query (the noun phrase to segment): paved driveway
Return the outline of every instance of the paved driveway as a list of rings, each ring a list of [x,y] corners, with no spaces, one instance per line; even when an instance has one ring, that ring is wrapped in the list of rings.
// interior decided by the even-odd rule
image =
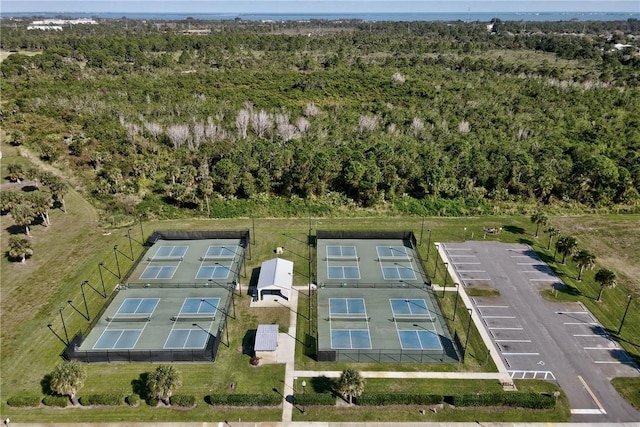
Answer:
[[[555,303],[544,300],[539,293],[541,289],[563,286],[561,281],[528,245],[508,244],[497,242],[470,241],[462,243],[444,243],[445,254],[465,288],[480,287],[492,287],[500,291],[500,297],[472,297],[473,308],[482,320],[482,325],[490,334],[512,378],[517,379],[535,378],[557,381],[569,398],[573,421],[604,422],[627,422],[640,420],[640,413],[625,402],[610,385],[610,379],[619,376],[640,376],[640,372],[634,362],[585,307],[578,303]]]

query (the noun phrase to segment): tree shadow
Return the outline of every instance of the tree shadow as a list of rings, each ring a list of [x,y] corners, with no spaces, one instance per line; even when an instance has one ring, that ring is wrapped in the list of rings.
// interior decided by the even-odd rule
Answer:
[[[14,224],[7,227],[6,228],[7,232],[12,235],[21,234],[25,234],[25,226],[21,225]]]
[[[518,243],[527,245],[531,246],[533,245],[533,241],[527,238],[521,238],[523,237],[517,239]]]
[[[331,393],[335,395],[335,380],[331,378],[324,376],[314,377],[310,380],[310,384],[312,388],[315,393]]]
[[[254,358],[254,346],[257,330],[255,329],[250,329],[246,331],[246,332],[242,340],[242,354],[247,355]]]
[[[525,234],[525,232],[524,228],[518,226],[512,225],[505,225],[504,227],[503,225],[503,230],[510,233],[517,234]]]
[[[51,388],[51,376],[50,374],[46,374],[42,379],[40,382],[42,393],[45,395],[52,395],[56,394]]]
[[[131,384],[133,393],[138,395],[143,400],[148,401],[151,396],[150,396],[147,388],[147,384],[149,373],[145,372],[140,374],[138,378],[131,381]]]

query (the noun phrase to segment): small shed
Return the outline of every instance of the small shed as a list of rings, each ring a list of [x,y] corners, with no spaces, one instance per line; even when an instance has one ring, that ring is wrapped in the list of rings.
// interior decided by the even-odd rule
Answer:
[[[262,263],[257,286],[258,296],[261,301],[266,294],[280,296],[287,300],[289,300],[293,279],[293,272],[294,262],[280,258],[275,258]]]
[[[276,324],[260,324],[257,329],[254,347],[255,355],[256,357],[260,358],[262,363],[275,363],[277,353],[276,351],[278,343],[278,332],[279,326]]]

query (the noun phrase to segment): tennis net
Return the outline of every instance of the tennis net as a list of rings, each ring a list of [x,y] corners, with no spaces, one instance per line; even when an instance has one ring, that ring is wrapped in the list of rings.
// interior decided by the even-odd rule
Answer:
[[[178,316],[173,316],[172,315],[171,320],[175,322],[176,321],[214,321],[215,319],[215,315],[180,315]]]
[[[151,317],[147,315],[142,315],[138,316],[132,315],[128,316],[122,315],[118,315],[120,316],[108,317],[105,319],[109,322],[146,322],[151,320]]]
[[[361,257],[353,256],[328,256],[323,259],[325,261],[359,261]]]
[[[218,256],[204,256],[199,258],[200,261],[212,261],[233,260],[235,259],[235,255],[222,255]]]
[[[394,316],[393,319],[394,322],[432,322],[436,319],[433,316],[429,315],[427,316]]]
[[[359,315],[332,315],[326,318],[324,320],[331,321],[367,321],[371,320],[371,316]]]
[[[183,257],[149,257],[148,256],[147,261],[151,262],[166,261],[172,262],[170,261],[183,261]]]

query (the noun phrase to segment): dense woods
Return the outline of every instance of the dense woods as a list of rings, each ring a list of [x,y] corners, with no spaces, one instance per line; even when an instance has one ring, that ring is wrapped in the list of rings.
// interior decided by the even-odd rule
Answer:
[[[12,144],[28,146],[45,160],[77,175],[97,204],[115,214],[152,213],[165,217],[193,213],[215,216],[249,215],[256,205],[276,200],[321,213],[332,206],[375,207],[385,202],[400,210],[418,214],[484,214],[504,202],[638,209],[640,200],[640,21],[551,23],[495,22],[492,31],[483,23],[416,23],[316,22],[307,23],[187,22],[148,22],[121,20],[90,26],[76,26],[57,33],[33,31],[3,20],[2,50],[42,50],[39,55],[12,54],[2,62],[2,123]],[[189,28],[211,29],[211,35],[183,34]]]

